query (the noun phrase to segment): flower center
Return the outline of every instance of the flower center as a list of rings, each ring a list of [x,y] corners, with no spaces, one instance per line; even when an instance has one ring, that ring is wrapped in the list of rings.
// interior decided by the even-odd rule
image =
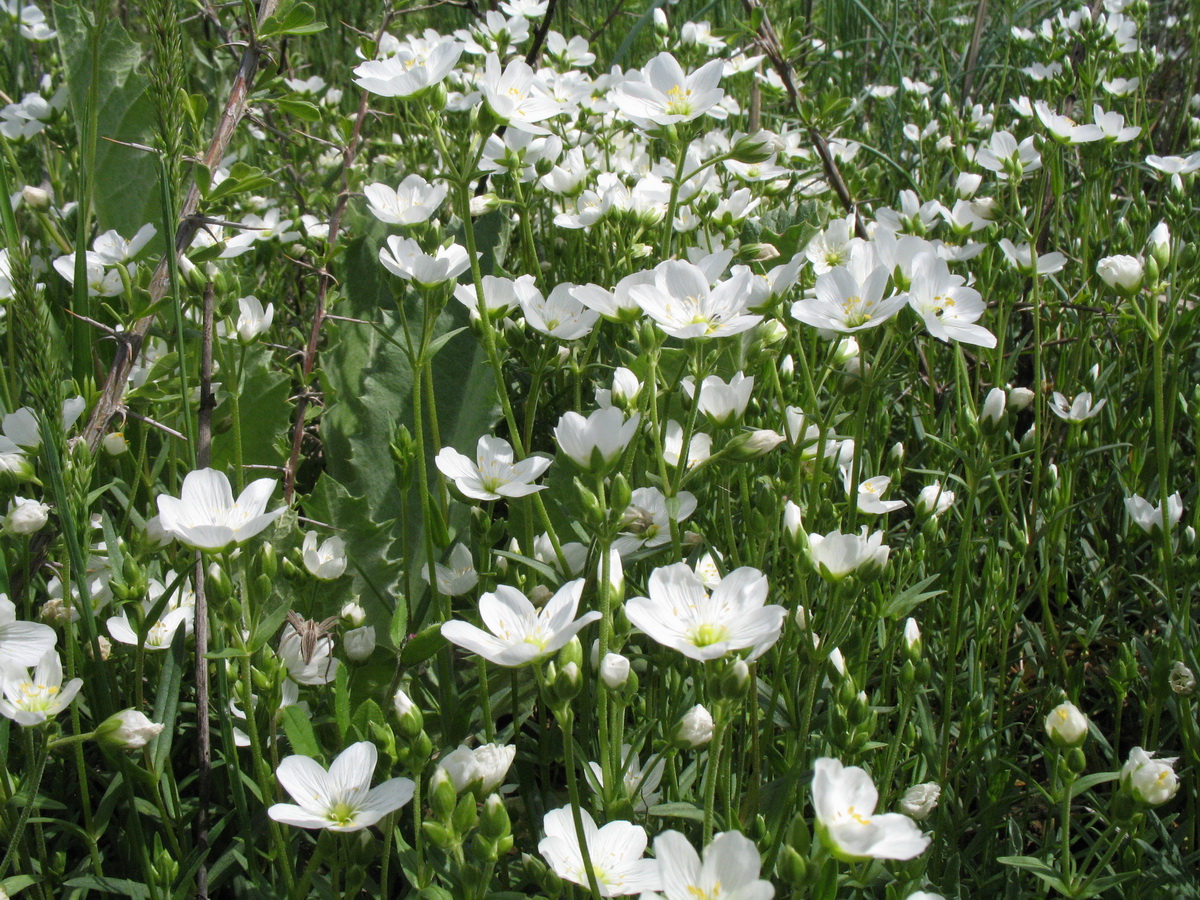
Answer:
[[[728,639],[728,629],[724,626],[719,624],[705,623],[695,628],[691,636],[693,644],[698,647],[706,647]]]

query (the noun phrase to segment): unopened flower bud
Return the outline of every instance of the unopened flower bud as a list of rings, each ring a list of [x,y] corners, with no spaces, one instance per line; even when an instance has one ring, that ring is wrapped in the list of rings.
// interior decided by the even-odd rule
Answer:
[[[340,615],[347,623],[356,628],[361,627],[365,621],[366,613],[362,606],[358,603],[353,601],[344,605],[340,611]]]
[[[469,203],[469,213],[472,218],[478,217],[499,208],[501,204],[499,197],[495,193],[490,192],[473,197]]]
[[[615,691],[624,687],[628,680],[631,667],[629,659],[621,654],[609,652],[600,663],[600,679],[608,689]]]
[[[423,714],[403,689],[396,691],[393,700],[395,710],[399,720],[401,735],[410,738],[416,737],[421,731],[423,727]]]
[[[346,655],[351,661],[358,662],[366,660],[374,651],[377,640],[374,626],[365,626],[345,632],[343,639],[343,644]]]
[[[1160,269],[1166,269],[1170,263],[1170,231],[1166,222],[1162,221],[1154,228],[1149,236],[1147,248],[1151,256],[1157,263]]]
[[[458,802],[458,796],[453,782],[448,772],[443,766],[439,765],[435,769],[429,783],[430,805],[438,819],[448,821],[453,814]]]
[[[110,432],[103,437],[101,441],[101,447],[109,456],[118,456],[127,452],[130,447],[122,432]]]
[[[750,673],[746,660],[738,658],[725,669],[720,678],[719,687],[719,693],[722,698],[728,700],[734,700],[742,698],[750,686]]]
[[[1181,661],[1175,661],[1169,676],[1170,687],[1173,692],[1180,695],[1191,695],[1195,690],[1197,682],[1194,672]]]
[[[980,422],[986,432],[999,427],[1004,418],[1007,396],[1003,389],[994,386],[985,398],[980,415]]]
[[[1063,702],[1048,714],[1045,721],[1045,727],[1048,734],[1053,741],[1061,747],[1076,747],[1083,743],[1088,731],[1088,721],[1085,715],[1073,704],[1069,702]]]
[[[1127,297],[1135,296],[1141,288],[1144,278],[1144,265],[1141,259],[1127,255],[1118,255],[1102,258],[1097,264],[1096,271],[1103,281],[1120,295]]]
[[[678,746],[695,749],[705,745],[712,739],[714,727],[712,716],[704,706],[697,704],[682,717],[675,729],[674,740]]]
[[[936,806],[941,794],[941,787],[937,783],[929,782],[913,786],[906,792],[899,802],[899,808],[902,813],[917,821],[922,821],[930,815]]]
[[[728,442],[726,448],[732,458],[740,462],[747,462],[761,457],[775,448],[784,440],[784,436],[770,429],[759,429],[737,435]]]
[[[916,620],[910,617],[906,621],[904,629],[905,655],[910,659],[916,662],[920,660],[922,655],[922,646],[920,630]]]
[[[480,820],[480,833],[485,837],[493,841],[499,840],[511,832],[511,820],[502,799],[499,794],[491,793],[484,802],[483,810]]]
[[[27,536],[35,533],[43,528],[47,524],[49,516],[49,506],[37,501],[20,497],[14,497],[9,503],[8,514],[3,518],[2,527],[5,534],[17,536]]]
[[[94,739],[100,744],[114,749],[127,750],[135,750],[143,747],[163,730],[164,724],[153,722],[141,712],[131,708],[113,714],[96,728]]]
[[[26,185],[22,190],[22,196],[26,205],[35,210],[42,211],[49,209],[50,205],[50,196],[48,192],[41,188],[30,185]]]

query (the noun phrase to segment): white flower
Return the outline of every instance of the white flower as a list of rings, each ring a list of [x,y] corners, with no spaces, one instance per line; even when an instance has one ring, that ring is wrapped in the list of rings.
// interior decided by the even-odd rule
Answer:
[[[498,665],[510,667],[522,666],[548,656],[558,651],[585,626],[600,618],[600,611],[587,612],[576,621],[575,617],[585,580],[577,579],[563,585],[541,611],[536,610],[527,597],[517,589],[506,585],[499,585],[495,592],[484,593],[479,602],[479,614],[491,633],[463,621],[448,621],[441,626],[441,633],[449,641]]]
[[[547,470],[553,460],[539,456],[531,456],[517,463],[513,463],[514,455],[512,447],[506,440],[485,435],[477,441],[477,453],[475,461],[449,447],[442,448],[435,460],[438,469],[446,477],[452,480],[459,491],[469,498],[488,501],[504,497],[513,498],[523,497],[544,489],[544,485],[531,484]]]
[[[995,173],[1001,180],[1020,179],[1042,167],[1042,160],[1036,148],[1034,136],[1030,136],[1018,144],[1014,136],[1006,131],[992,133],[987,146],[978,147],[975,158],[977,164]]]
[[[0,666],[0,713],[22,726],[39,725],[63,711],[74,699],[83,685],[82,679],[76,677],[63,686],[63,670],[58,654],[52,649],[48,649],[38,660],[32,676],[23,664]]]
[[[626,684],[629,678],[631,667],[629,658],[619,653],[608,652],[600,662],[599,671],[601,680],[605,686],[611,690],[618,690]]]
[[[937,783],[929,782],[916,785],[908,789],[899,802],[899,807],[902,812],[918,822],[927,818],[936,806],[941,794],[941,787]]]
[[[141,629],[145,636],[142,640],[123,610],[120,615],[111,617],[107,621],[107,628],[113,639],[121,643],[132,646],[141,646],[150,651],[166,650],[171,646],[176,632],[180,627],[184,628],[185,635],[191,635],[194,625],[194,605],[183,605],[172,608],[167,608],[158,620],[149,623],[143,620]],[[152,590],[152,597],[142,602],[143,616],[149,613],[158,601]]]
[[[864,272],[854,273],[847,267],[837,266],[817,277],[814,296],[794,303],[791,308],[793,318],[818,329],[841,333],[851,333],[878,326],[893,316],[905,303],[906,295],[896,294],[884,299],[883,295],[889,276],[888,270],[882,266],[875,266]]]
[[[1182,695],[1189,695],[1195,691],[1197,680],[1193,671],[1181,661],[1175,661],[1169,675],[1169,685],[1174,693]]]
[[[672,830],[655,837],[654,849],[662,877],[662,892],[666,900],[702,900],[719,898],[731,900],[772,900],[776,890],[768,881],[758,878],[761,864],[760,852],[752,840],[737,832],[731,831],[717,834],[703,852],[703,860],[683,834]]]
[[[485,62],[485,69],[480,84],[484,99],[489,109],[498,120],[518,130],[534,134],[549,134],[548,130],[537,123],[558,115],[562,111],[558,102],[544,92],[531,67],[521,59],[512,59],[501,73],[499,57],[494,53],[489,53]]]
[[[998,426],[1004,417],[1007,400],[1007,395],[1001,387],[993,387],[986,396],[980,412],[979,418],[981,423],[991,427]]]
[[[56,642],[55,632],[50,626],[43,624],[16,620],[16,605],[4,594],[0,593],[0,667],[9,666],[26,668],[37,665],[44,655],[53,648]]]
[[[460,542],[452,548],[446,564],[434,563],[434,572],[439,593],[451,597],[466,594],[473,590],[478,582],[478,577],[469,548]],[[425,581],[429,581],[428,562],[422,566],[422,576]]]
[[[357,831],[373,825],[386,815],[404,806],[414,795],[415,783],[409,778],[393,778],[372,789],[370,783],[377,762],[377,750],[371,742],[357,742],[335,757],[327,772],[315,759],[298,755],[285,758],[276,771],[277,780],[299,805],[278,803],[271,806],[267,812],[273,820],[297,827],[345,832]]]
[[[257,298],[251,294],[238,300],[239,314],[236,323],[236,329],[239,339],[243,343],[249,344],[270,328],[273,320],[274,311],[273,304],[269,303],[265,309]]]
[[[621,556],[625,556],[641,548],[662,546],[670,541],[670,523],[685,521],[695,510],[697,503],[695,495],[683,490],[671,498],[666,498],[658,488],[639,488],[632,491],[630,503],[622,517],[622,529],[612,546]]]
[[[718,87],[723,71],[724,63],[714,59],[690,74],[685,73],[677,60],[670,53],[662,52],[648,63],[640,72],[631,73],[613,88],[612,100],[622,115],[640,128],[650,129],[694,120],[717,107],[724,97],[724,91]]]
[[[656,569],[650,576],[648,588],[650,597],[635,597],[626,602],[626,613],[631,623],[659,643],[696,660],[720,659],[735,651],[749,650],[748,659],[758,658],[778,640],[786,612],[783,606],[765,604],[768,592],[767,578],[759,570],[749,567],[738,568],[722,578],[710,595],[700,577],[684,562]]]
[[[999,240],[999,245],[1007,261],[1018,270],[1024,274],[1052,274],[1062,270],[1066,264],[1066,258],[1062,253],[1054,252],[1038,255],[1036,268],[1033,263],[1033,253],[1030,243],[1016,244],[1006,238]]]
[[[131,708],[115,713],[98,726],[95,732],[95,739],[116,749],[127,750],[135,750],[143,747],[163,730],[164,725],[152,721],[140,711]]]
[[[49,516],[49,506],[40,502],[17,496],[9,501],[7,515],[3,518],[2,528],[6,534],[18,536],[26,536],[37,532],[47,524]]]
[[[554,433],[560,449],[582,470],[597,473],[605,472],[614,465],[636,434],[640,420],[640,414],[636,413],[626,421],[621,410],[615,407],[597,409],[586,418],[572,410],[564,414],[555,428]]]
[[[527,323],[537,331],[560,340],[574,340],[588,335],[601,315],[587,307],[573,295],[576,285],[564,282],[556,286],[546,298],[531,284],[529,290],[517,292],[521,307]]]
[[[267,513],[263,511],[276,484],[273,479],[259,479],[248,485],[235,503],[227,476],[222,472],[207,468],[190,472],[185,476],[180,498],[159,494],[157,501],[161,525],[167,533],[191,547],[204,550],[220,550],[233,543],[242,543],[259,533],[287,510],[284,506]]]
[[[939,481],[934,481],[921,489],[915,502],[915,509],[921,515],[926,516],[939,517],[953,505],[955,498],[955,493],[949,489],[944,489]]]
[[[1158,806],[1172,799],[1177,792],[1179,785],[1178,778],[1173,768],[1176,759],[1153,759],[1154,754],[1144,751],[1140,746],[1131,749],[1128,759],[1120,773],[1120,784],[1142,802],[1152,806]]]
[[[885,566],[890,552],[890,547],[882,543],[884,532],[878,531],[868,534],[867,526],[863,526],[860,535],[845,534],[835,531],[822,535],[813,533],[808,535],[809,553],[814,567],[823,578],[832,581],[840,581],[849,575],[862,569],[866,574],[872,574]]]
[[[474,749],[461,745],[438,761],[438,766],[446,772],[457,794],[471,788],[479,797],[492,793],[500,787],[511,766],[516,754],[516,745],[504,745],[489,743]]]
[[[950,273],[946,261],[931,253],[919,254],[913,264],[912,284],[906,298],[910,307],[921,316],[929,333],[943,342],[954,341],[989,348],[996,346],[996,338],[988,329],[974,323],[986,309],[979,291],[965,286],[965,278]]]
[[[489,317],[500,318],[506,315],[518,305],[521,295],[526,291],[536,290],[535,282],[532,275],[523,275],[513,279],[484,275],[482,281],[484,301]],[[454,297],[468,309],[472,321],[479,317],[479,304],[475,286],[471,284],[459,284],[454,291]]]
[[[1077,395],[1074,399],[1070,400],[1059,392],[1053,392],[1053,401],[1049,408],[1057,416],[1065,421],[1073,423],[1080,423],[1089,419],[1098,414],[1107,402],[1106,398],[1093,405],[1091,392],[1083,392]]]
[[[1049,736],[1054,742],[1063,746],[1077,746],[1081,744],[1087,735],[1088,727],[1087,717],[1073,704],[1069,702],[1063,702],[1053,709],[1047,716],[1045,720],[1045,728]]]
[[[670,420],[666,423],[663,438],[663,458],[668,464],[674,467],[679,465],[683,439],[683,427],[678,421]],[[708,434],[701,432],[692,433],[688,448],[687,468],[692,468],[711,457],[712,438]]]
[[[308,685],[320,685],[329,683],[335,678],[340,661],[332,657],[333,643],[327,634],[317,640],[308,660],[304,659],[304,651],[302,639],[289,622],[282,630],[278,654],[288,671],[288,677],[294,683]]]
[[[346,631],[343,635],[343,648],[347,658],[352,661],[357,662],[363,661],[370,657],[377,645],[376,632],[374,626],[368,625]]]
[[[674,734],[674,738],[676,742],[695,749],[705,745],[712,739],[714,728],[714,721],[710,713],[703,705],[697,704],[688,711],[677,724]]]
[[[889,487],[891,480],[890,476],[876,476],[859,483],[857,491],[857,507],[860,512],[875,515],[885,514],[903,508],[907,504],[903,501],[897,500],[889,501],[883,500],[883,495]],[[850,483],[851,469],[844,470],[845,486],[848,494],[852,492]]]
[[[443,203],[449,188],[444,184],[431,184],[418,174],[410,174],[394,189],[382,183],[374,183],[364,187],[364,193],[369,205],[369,211],[379,220],[389,224],[408,226],[428,221]]]
[[[683,339],[705,339],[739,334],[756,326],[762,321],[762,315],[745,315],[752,294],[751,289],[754,277],[747,268],[742,267],[729,279],[712,286],[709,278],[699,266],[683,260],[668,260],[655,268],[654,284],[637,284],[630,287],[630,295],[667,335]]]
[[[347,565],[345,545],[343,539],[337,536],[331,536],[318,546],[318,534],[314,531],[307,531],[302,546],[303,564],[310,574],[320,580],[327,581],[335,580],[343,574]]]
[[[1125,499],[1125,507],[1131,519],[1144,531],[1150,535],[1163,528],[1163,517],[1162,503],[1152,506],[1147,500],[1136,494]],[[1168,529],[1172,528],[1179,522],[1183,512],[1182,496],[1176,491],[1167,498],[1167,525]]]
[[[452,38],[446,37],[419,53],[412,45],[403,47],[395,54],[386,59],[363,62],[354,69],[356,83],[369,92],[381,96],[406,98],[419,94],[429,87],[442,81],[457,63],[464,49],[462,44]]]
[[[455,243],[445,247],[439,247],[435,255],[431,256],[424,252],[414,239],[393,235],[387,239],[387,247],[379,250],[379,259],[387,270],[398,277],[415,282],[419,286],[428,288],[456,279],[458,275],[467,270],[470,264],[467,252],[462,246]]]
[[[100,235],[94,240],[92,254],[88,259],[95,258],[102,266],[114,266],[126,263],[134,259],[141,250],[157,232],[155,226],[149,223],[142,226],[132,239],[126,240],[115,230],[110,230]]]
[[[701,384],[698,400],[695,396],[695,380],[690,376],[683,379],[682,386],[689,398],[694,398],[700,412],[707,417],[714,427],[722,427],[731,425],[743,415],[751,397],[754,384],[754,375],[746,376],[740,371],[732,376],[728,382],[715,375],[707,376]]]
[[[860,767],[844,767],[840,761],[830,758],[821,758],[815,761],[812,792],[817,821],[817,832],[830,851],[838,858],[847,861],[859,861],[873,858],[904,860],[913,858],[924,852],[930,841],[908,816],[895,813],[875,815],[878,793],[869,775]]]
[[[1114,143],[1123,143],[1133,140],[1141,133],[1141,128],[1136,126],[1126,126],[1124,117],[1116,112],[1106,112],[1098,104],[1094,104],[1093,111],[1096,125],[1101,131],[1105,140]]]
[[[1105,131],[1098,125],[1079,125],[1067,116],[1053,112],[1045,101],[1039,100],[1034,103],[1034,110],[1036,115],[1056,140],[1068,144],[1076,144],[1100,140],[1105,137]]]
[[[631,802],[635,812],[643,813],[659,802],[660,794],[658,790],[665,767],[665,760],[660,757],[653,767],[644,773],[637,755],[629,744],[622,744],[621,753],[620,774],[624,796]],[[589,781],[589,785],[600,794],[606,794],[602,768],[597,762],[589,762],[588,765],[594,778],[594,784]]]
[[[1097,262],[1096,272],[1108,286],[1125,296],[1131,296],[1140,290],[1144,276],[1144,265],[1141,259],[1127,255],[1117,255],[1102,258]]]
[[[660,889],[662,881],[657,860],[643,858],[648,841],[645,829],[626,821],[613,821],[599,829],[586,810],[580,810],[583,836],[601,897],[625,896]],[[560,878],[586,887],[589,882],[570,805],[546,813],[543,824],[545,835],[537,849]]]

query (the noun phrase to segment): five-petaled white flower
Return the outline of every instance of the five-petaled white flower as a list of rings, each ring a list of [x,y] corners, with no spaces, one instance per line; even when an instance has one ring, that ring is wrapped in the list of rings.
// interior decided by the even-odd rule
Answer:
[[[596,410],[586,418],[574,411],[564,413],[554,431],[555,437],[561,450],[579,467],[585,471],[600,473],[606,472],[617,461],[637,432],[641,414],[636,413],[627,420],[619,408],[611,406]]]
[[[601,897],[632,895],[659,889],[662,883],[658,861],[642,858],[649,840],[644,828],[622,820],[610,822],[599,829],[586,810],[580,810],[584,838]],[[589,880],[573,819],[571,807],[565,806],[546,813],[543,824],[545,836],[538,845],[538,850],[559,877],[578,885],[588,886]]]
[[[248,485],[235,503],[227,476],[223,472],[206,468],[188,473],[184,480],[180,499],[161,494],[157,499],[160,522],[165,532],[192,547],[203,550],[220,550],[233,543],[242,543],[259,533],[286,511],[286,507],[280,507],[268,513],[264,510],[276,483],[274,479],[259,479]]]
[[[690,74],[685,73],[677,60],[670,53],[662,52],[648,63],[639,73],[633,73],[613,88],[612,98],[621,114],[641,128],[650,129],[694,120],[717,106],[724,97],[724,91],[718,87],[725,63],[714,59]]]
[[[650,576],[648,588],[650,597],[635,597],[626,602],[626,613],[631,623],[659,643],[696,660],[720,659],[734,651],[749,650],[748,659],[756,659],[778,640],[786,612],[781,605],[765,605],[768,591],[767,579],[762,572],[751,567],[741,567],[724,576],[709,595],[702,579],[684,562],[656,569]]]
[[[1162,504],[1152,505],[1139,495],[1135,494],[1125,500],[1126,509],[1133,521],[1146,533],[1152,534],[1163,528],[1164,517]],[[1180,521],[1183,511],[1182,497],[1176,491],[1166,499],[1166,518],[1168,530]]]
[[[452,38],[447,37],[429,47],[422,53],[408,46],[386,59],[365,61],[355,68],[356,83],[369,92],[381,96],[406,98],[414,96],[443,80],[455,66],[465,46]]]
[[[335,535],[326,539],[318,545],[318,534],[314,531],[307,531],[302,546],[303,563],[308,572],[319,580],[330,581],[337,579],[344,573],[347,566],[347,561],[345,542],[341,537]]]
[[[517,463],[513,463],[514,455],[512,447],[506,440],[485,435],[478,439],[476,461],[448,447],[442,448],[435,460],[437,467],[442,474],[453,481],[457,489],[468,498],[487,501],[505,498],[520,498],[544,489],[545,485],[535,485],[531,483],[543,474],[551,464],[551,459],[539,456],[531,456]]]
[[[0,592],[0,666],[7,665],[26,668],[37,665],[45,653],[51,650],[56,642],[55,631],[49,626],[41,623],[20,621],[16,617],[16,605],[4,594]]]
[[[930,841],[908,816],[896,813],[874,815],[878,793],[869,775],[860,767],[845,767],[838,759],[821,758],[815,761],[812,791],[819,836],[833,855],[845,861],[859,861],[873,858],[903,860],[914,858],[924,852]]]
[[[972,288],[966,287],[964,278],[950,273],[946,261],[931,252],[918,255],[913,265],[912,283],[907,298],[909,306],[921,316],[928,332],[944,342],[953,341],[990,348],[996,346],[996,338],[988,329],[974,323],[981,316],[985,309],[980,293]]]
[[[600,618],[600,611],[591,611],[575,619],[584,583],[584,579],[576,579],[563,585],[539,612],[522,592],[510,586],[500,584],[494,592],[485,593],[479,600],[479,613],[490,633],[463,621],[448,621],[441,626],[441,633],[448,641],[477,654],[498,665],[509,667],[522,666],[554,654],[584,627]]]
[[[721,337],[742,333],[758,325],[763,316],[746,314],[747,304],[752,295],[752,287],[755,276],[743,267],[727,280],[710,287],[710,279],[698,265],[682,260],[669,260],[656,267],[654,284],[638,284],[630,287],[630,295],[667,335],[683,339],[695,338],[702,339]]]
[[[1103,398],[1093,405],[1091,392],[1082,392],[1070,401],[1066,396],[1059,392],[1054,392],[1050,411],[1063,420],[1072,423],[1080,423],[1093,417],[1099,413],[1108,400]]]
[[[890,547],[882,543],[884,531],[868,532],[867,526],[863,526],[860,534],[845,534],[835,531],[823,535],[812,533],[808,535],[808,550],[814,567],[823,578],[832,581],[840,581],[847,576],[861,569],[868,575],[884,568],[890,553]]]
[[[0,713],[22,726],[39,725],[63,711],[73,700],[83,685],[82,679],[76,677],[63,686],[63,671],[60,659],[55,649],[48,649],[40,656],[32,675],[24,665],[0,665]]]
[[[448,192],[446,184],[431,184],[418,174],[409,174],[396,189],[381,183],[375,183],[365,186],[364,193],[369,205],[369,211],[379,220],[389,224],[407,226],[426,222],[440,207]]]
[[[654,849],[662,879],[662,897],[668,900],[772,900],[776,890],[769,882],[758,877],[761,864],[760,854],[754,842],[740,833],[732,831],[717,834],[703,852],[703,860],[684,835],[676,831],[666,831],[655,838]]]
[[[377,762],[377,749],[371,742],[354,743],[336,757],[327,771],[313,758],[297,755],[284,758],[276,772],[277,779],[297,804],[277,803],[267,810],[273,820],[296,827],[346,832],[357,831],[373,825],[386,815],[404,806],[413,797],[415,785],[409,778],[393,778],[372,789],[370,783]]]

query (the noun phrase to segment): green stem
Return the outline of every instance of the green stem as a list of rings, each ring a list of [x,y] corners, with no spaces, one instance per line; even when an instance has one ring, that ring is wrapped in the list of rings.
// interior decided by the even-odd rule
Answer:
[[[37,805],[36,801],[48,754],[49,743],[43,729],[42,734],[42,745],[39,752],[32,748],[32,735],[27,735],[33,762],[32,769],[28,778],[28,798],[20,813],[16,824],[9,837],[8,848],[0,864],[0,880],[4,877],[21,843],[20,839],[32,813]],[[40,861],[43,877],[45,874],[46,859]]]

